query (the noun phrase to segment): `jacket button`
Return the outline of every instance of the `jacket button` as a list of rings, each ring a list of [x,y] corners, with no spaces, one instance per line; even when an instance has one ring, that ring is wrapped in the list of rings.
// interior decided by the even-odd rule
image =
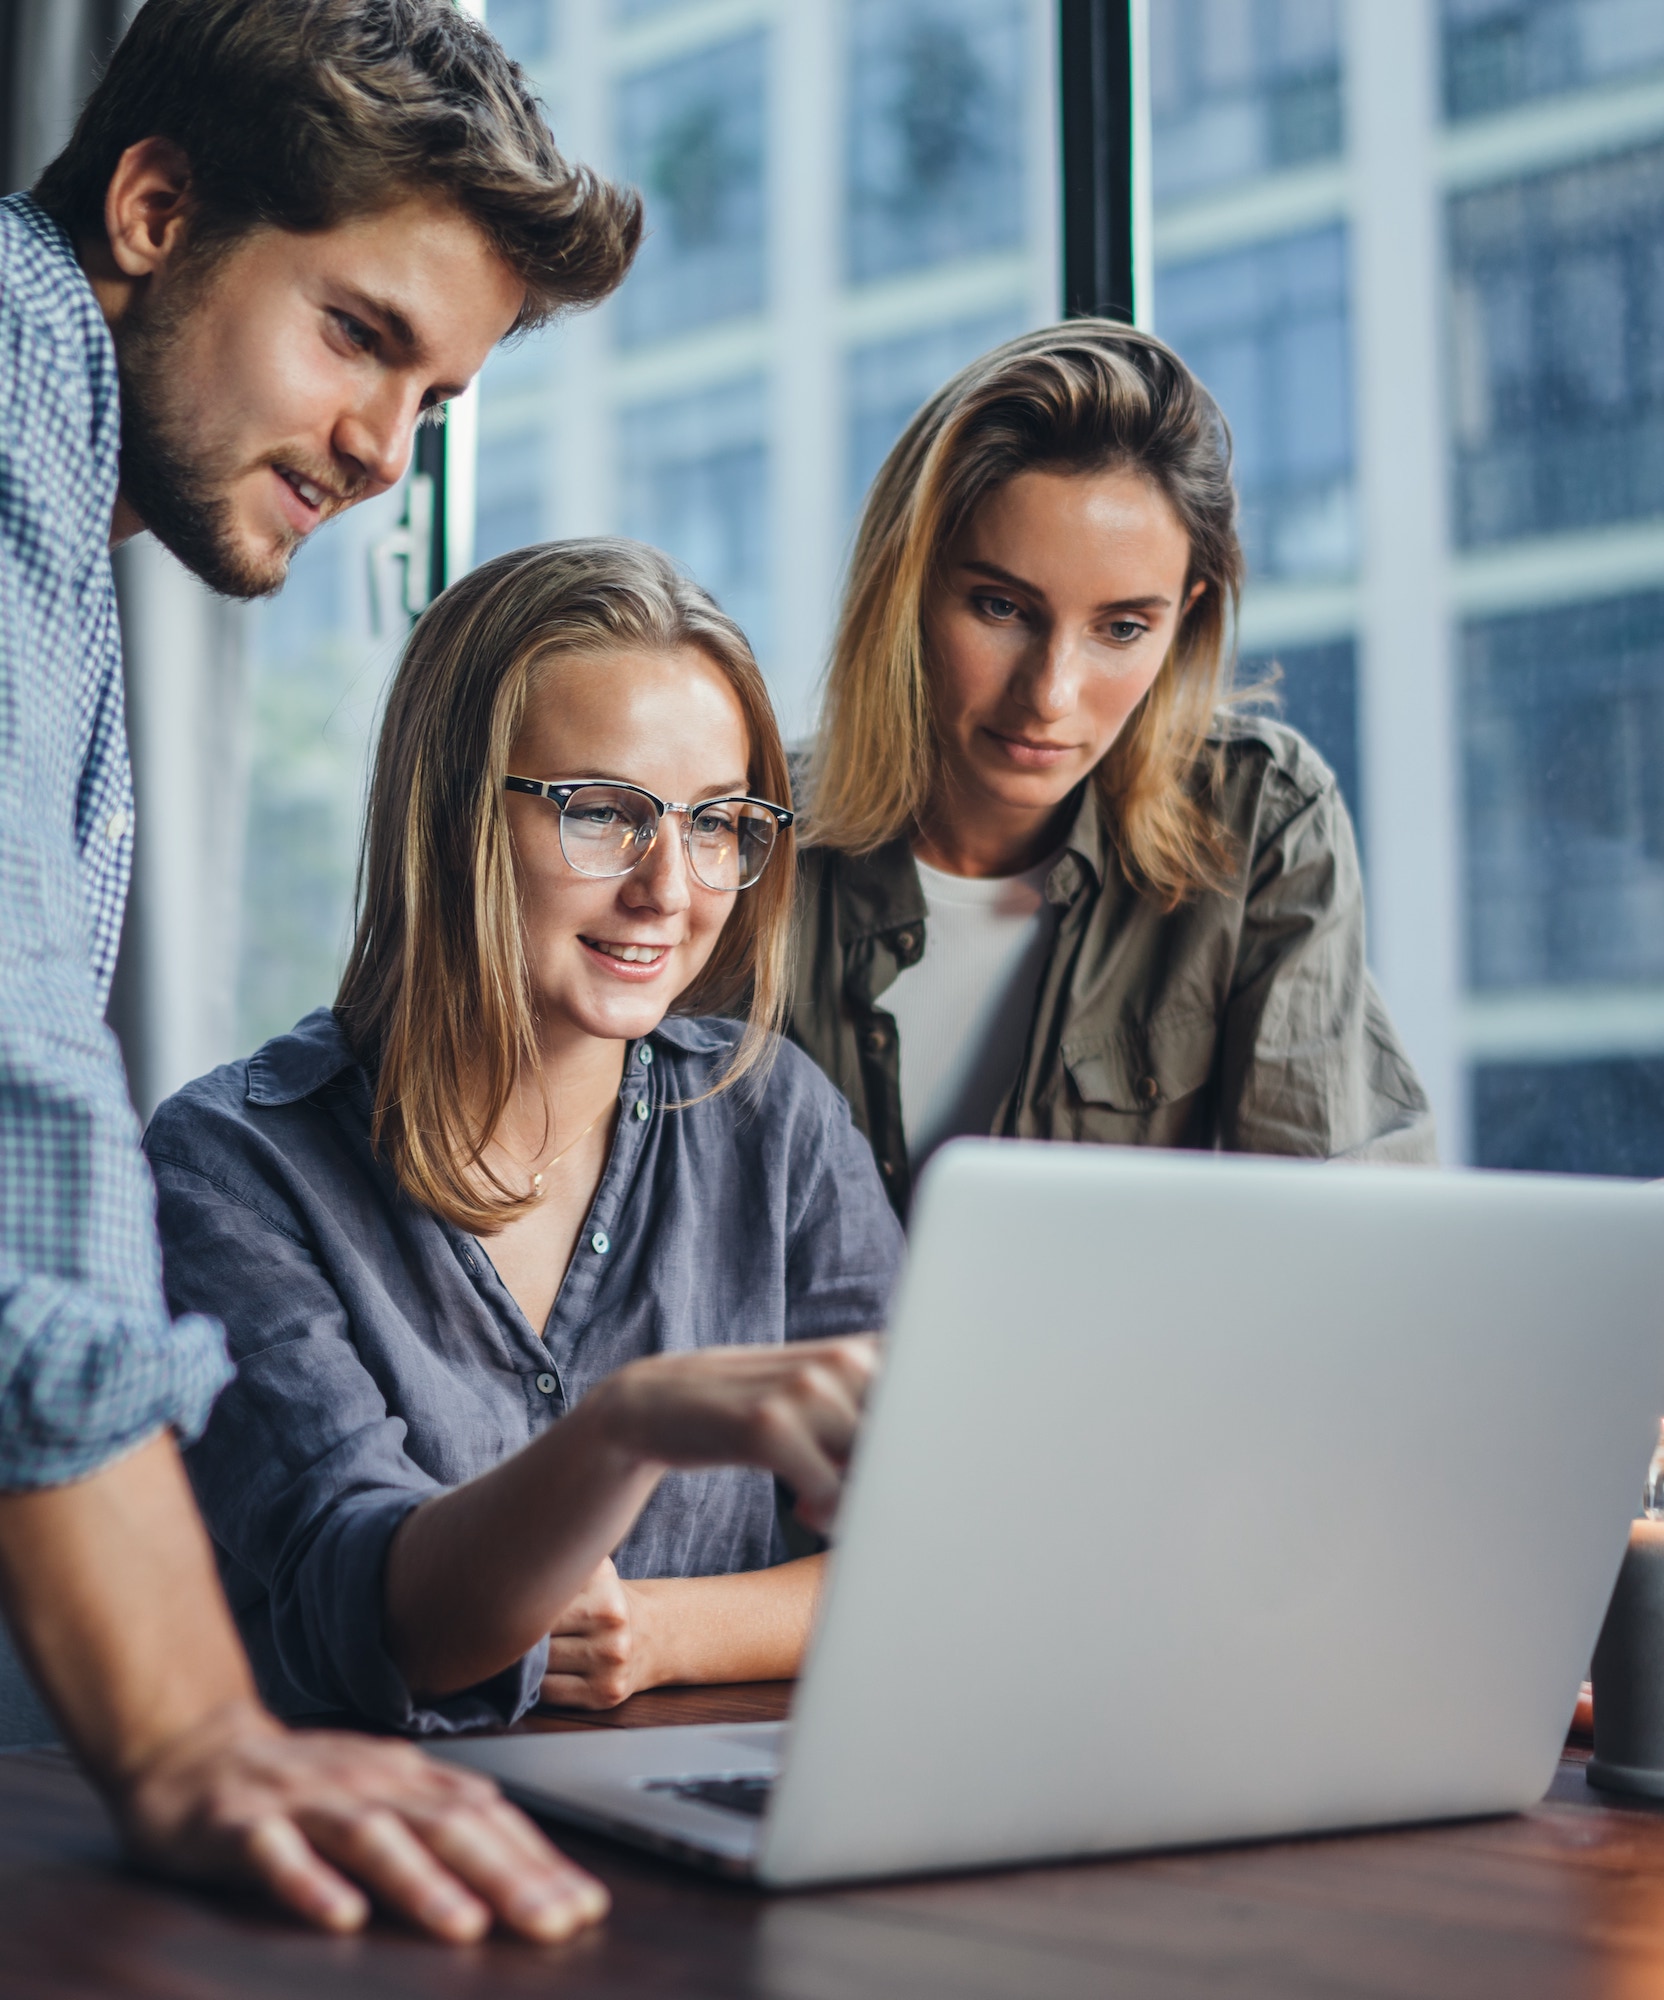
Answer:
[[[899,932],[894,940],[898,954],[904,957],[910,957],[914,950],[917,943],[917,933],[910,929]]]
[[[1146,1075],[1139,1080],[1138,1087],[1139,1096],[1147,1103],[1153,1103],[1159,1097],[1159,1084],[1153,1076]]]
[[[644,1067],[650,1066],[654,1060],[653,1049],[643,1042],[638,1048],[637,1057],[638,1064]]]
[[[637,1101],[634,1114],[638,1121],[645,1122],[651,1117],[651,1108],[647,1099],[643,1098]]]
[[[592,1250],[598,1255],[605,1256],[609,1251],[611,1246],[608,1234],[603,1230],[596,1230],[590,1240]]]
[[[865,1047],[872,1054],[882,1053],[888,1045],[888,1034],[883,1028],[875,1027],[867,1031],[864,1038]]]
[[[543,1372],[536,1375],[535,1384],[539,1392],[546,1396],[553,1395],[558,1387],[557,1379],[553,1373]]]

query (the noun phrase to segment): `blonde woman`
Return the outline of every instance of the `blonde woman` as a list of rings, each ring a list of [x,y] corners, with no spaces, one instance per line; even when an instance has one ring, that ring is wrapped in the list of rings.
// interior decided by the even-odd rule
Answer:
[[[1208,393],[1160,341],[1114,322],[1078,320],[1020,337],[968,366],[916,415],[877,477],[859,529],[818,735],[808,764],[791,1034],[844,1091],[901,1214],[922,1161],[948,1137],[968,1133],[1353,1158],[1431,1160],[1429,1107],[1366,969],[1363,898],[1352,827],[1329,770],[1294,731],[1228,706],[1228,651],[1242,575],[1226,426]]]
[[[843,1101],[808,1060],[778,1041],[793,878],[786,766],[762,678],[739,630],[659,555],[631,543],[533,547],[488,563],[448,591],[414,630],[390,695],[370,796],[358,931],[337,1004],[164,1104],[147,1134],[174,1310],[209,1310],[225,1322],[238,1369],[189,1465],[265,1695],[282,1713],[347,1712],[420,1733],[511,1721],[538,1699],[600,1707],[654,1682],[747,1679],[795,1672],[812,1610],[821,1559],[788,1560],[775,1478],[813,1528],[826,1525],[873,1357],[860,1332],[881,1323],[901,1235]]]

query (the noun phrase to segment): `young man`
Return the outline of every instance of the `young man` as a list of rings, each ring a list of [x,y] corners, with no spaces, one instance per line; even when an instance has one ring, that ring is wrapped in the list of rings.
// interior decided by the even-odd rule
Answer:
[[[505,333],[602,297],[624,277],[640,231],[637,201],[562,160],[521,77],[487,35],[442,0],[149,0],[36,194],[0,201],[0,1604],[27,1661],[140,1858],[197,1879],[253,1880],[316,1923],[347,1930],[365,1921],[368,1892],[444,1937],[477,1937],[496,1916],[536,1938],[563,1937],[604,1910],[605,1895],[492,1792],[400,1745],[285,1732],[258,1704],[178,1458],[229,1373],[219,1328],[206,1320],[167,1321],[146,1176],[116,1047],[102,1020],[127,886],[132,819],[110,547],[146,527],[217,591],[249,597],[278,589],[294,549],[322,521],[401,477],[419,416],[461,390]]]

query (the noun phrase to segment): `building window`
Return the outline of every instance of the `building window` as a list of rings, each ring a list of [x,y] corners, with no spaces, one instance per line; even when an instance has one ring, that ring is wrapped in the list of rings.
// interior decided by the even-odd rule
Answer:
[[[1000,314],[936,326],[924,332],[854,348],[846,359],[846,406],[848,411],[846,505],[851,522],[858,516],[866,491],[898,436],[923,403],[969,362],[1024,330],[1028,317],[1015,307]]]
[[[1467,843],[1467,922],[1471,983],[1479,989],[1664,980],[1664,591],[1559,607],[1472,623],[1462,635],[1461,689]]]
[[[1260,705],[1300,732],[1317,750],[1335,773],[1340,792],[1355,823],[1361,822],[1362,804],[1356,646],[1351,637],[1324,643],[1282,648],[1272,654],[1244,657],[1239,672],[1239,684],[1252,687],[1275,667],[1281,671],[1269,697]]]
[[[544,538],[544,476],[551,455],[541,427],[482,441],[478,456],[475,555],[478,562]]]
[[[614,324],[620,344],[631,346],[762,309],[765,297],[764,93],[766,37],[755,33],[680,57],[676,61],[627,77],[618,88],[618,122],[622,177],[642,189],[648,236],[616,303]]]
[[[1455,197],[1450,204],[1456,532],[1470,546],[1664,512],[1664,148],[1654,147]]]
[[[1562,1061],[1487,1063],[1476,1066],[1472,1080],[1473,1158],[1482,1167],[1657,1178],[1664,1175],[1664,1056],[1621,1056]]]
[[[770,633],[767,417],[764,384],[755,379],[623,411],[620,420],[623,532],[664,549],[682,563],[742,627],[760,658],[767,659]]]
[[[1020,246],[1026,221],[1024,117],[1028,8],[1019,0],[853,0],[849,16],[847,166],[847,268],[853,281],[870,280],[976,253]]]
[[[1256,577],[1305,578],[1344,574],[1355,564],[1352,388],[1343,228],[1336,226],[1160,269],[1155,286],[1156,326],[1214,393],[1232,427],[1243,540],[1251,571]]]
[[[514,60],[524,64],[537,64],[550,53],[550,0],[490,0],[489,15],[491,33]]]
[[[402,565],[377,560],[377,546],[397,527],[407,499],[403,486],[356,507],[296,552],[284,592],[257,607],[251,638],[251,760],[236,1005],[238,1047],[250,1050],[333,998],[349,941],[354,878],[368,765],[387,680],[406,629]]]
[[[1442,0],[1442,32],[1446,115],[1455,120],[1491,113],[1528,100],[1664,66],[1664,11],[1655,0]]]
[[[1341,74],[1336,0],[1158,0],[1150,8],[1153,181],[1155,200],[1166,204],[1246,179],[1338,155],[1342,146]]]

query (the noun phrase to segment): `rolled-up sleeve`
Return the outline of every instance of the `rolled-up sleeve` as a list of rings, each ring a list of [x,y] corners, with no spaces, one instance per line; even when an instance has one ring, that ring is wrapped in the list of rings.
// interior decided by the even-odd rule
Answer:
[[[270,1617],[266,1633],[245,1632],[257,1669],[268,1654],[282,1674],[282,1704],[292,1714],[343,1710],[414,1734],[439,1734],[514,1721],[537,1701],[548,1640],[488,1681],[435,1702],[418,1701],[386,1647],[383,1620],[385,1566],[392,1537],[410,1510],[443,1489],[404,1452],[405,1431],[352,1342],[343,1304],[300,1235],[203,1171],[168,1158],[166,1133],[153,1126],[149,1139],[167,1255],[166,1290],[176,1311],[210,1299],[223,1314],[238,1372],[206,1436],[186,1457],[191,1476],[216,1542],[233,1567],[227,1579],[235,1601],[239,1573],[263,1587]]]
[[[854,1127],[846,1101],[815,1072],[809,1100],[820,1114],[799,1138],[802,1152],[791,1181],[800,1190],[789,1225],[786,1339],[801,1340],[883,1329],[903,1256],[905,1239],[881,1183],[870,1147]],[[809,1059],[794,1047],[781,1051],[782,1060],[808,1069]]]
[[[1437,1156],[1431,1108],[1366,966],[1364,892],[1351,822],[1331,776],[1307,750],[1302,764],[1319,774],[1315,788],[1307,791],[1280,771],[1267,783],[1225,1025],[1220,1130],[1225,1149],[1244,1152],[1305,1154],[1336,1159],[1433,1163]]]

